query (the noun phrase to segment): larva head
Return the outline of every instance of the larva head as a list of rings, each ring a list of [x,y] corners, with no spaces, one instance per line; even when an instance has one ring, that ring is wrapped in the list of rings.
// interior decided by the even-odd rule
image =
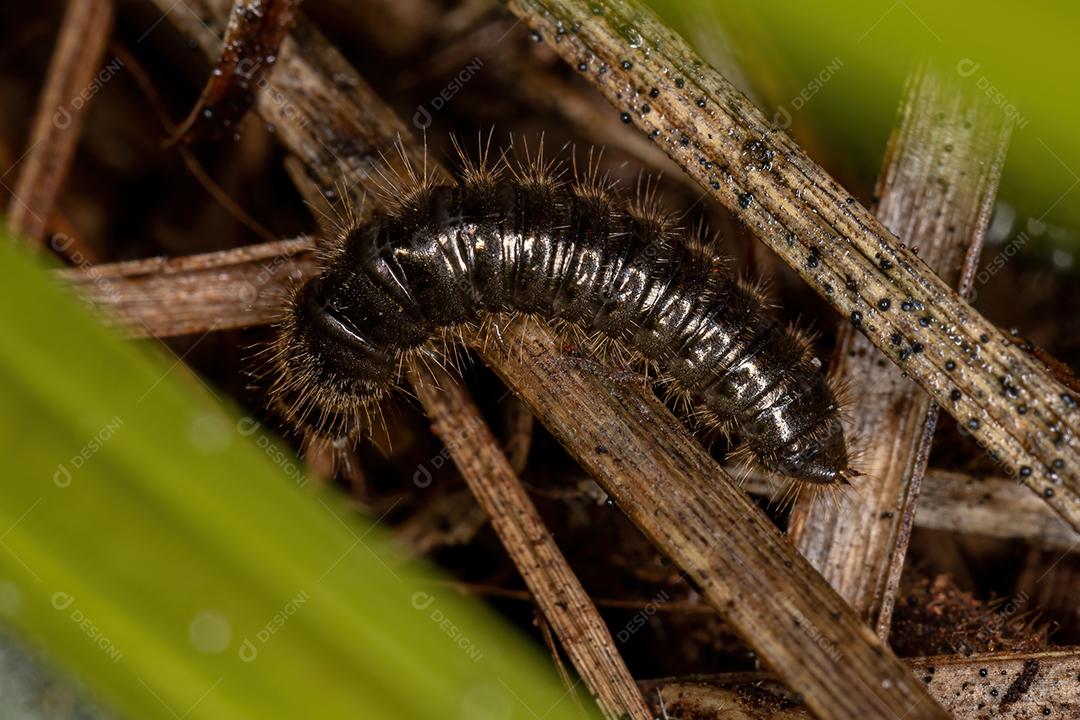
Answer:
[[[849,455],[844,433],[839,415],[831,413],[814,433],[806,435],[786,444],[776,455],[771,464],[773,470],[809,483],[824,485],[846,484],[854,474],[849,468]]]
[[[286,420],[305,433],[330,438],[354,437],[370,426],[370,412],[385,389],[378,380],[385,379],[388,386],[396,365],[393,359],[376,349],[357,328],[333,283],[323,278],[316,278],[307,282],[293,297],[278,328],[278,336],[273,361],[276,371],[271,393],[273,404]]]

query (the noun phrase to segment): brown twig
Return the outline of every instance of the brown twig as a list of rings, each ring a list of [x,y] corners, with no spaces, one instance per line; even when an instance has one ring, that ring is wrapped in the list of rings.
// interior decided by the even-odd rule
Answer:
[[[796,546],[883,638],[887,639],[894,600],[915,515],[915,509],[939,410],[917,385],[898,374],[863,334],[850,324],[841,329],[832,367],[852,399],[850,432],[864,447],[857,466],[866,477],[858,483],[856,502],[833,505],[802,497],[793,510],[789,531]],[[900,117],[879,179],[877,216],[886,227],[919,249],[919,256],[944,280],[967,292],[978,262],[1008,144],[1011,122],[980,92],[954,74],[926,66],[911,76],[901,102]]]
[[[249,110],[254,97],[252,89],[257,86],[276,61],[283,40],[293,23],[300,0],[236,0],[232,7],[221,46],[222,50],[209,79],[191,112],[172,133],[168,143],[193,142],[210,135],[217,135],[224,129],[231,129]]]
[[[969,656],[938,656],[904,660],[912,672],[926,686],[930,694],[957,720],[981,720],[992,717],[1029,718],[1080,718],[1080,707],[1075,690],[1080,678],[1080,647],[1063,649],[1030,653],[997,653]],[[802,720],[813,717],[769,677],[760,673],[735,673],[727,675],[641,682],[642,687],[658,712],[660,704],[653,699],[661,697],[671,720],[741,717],[764,717],[787,720]]]
[[[446,445],[452,458],[478,501],[490,517],[492,525],[530,590],[545,618],[559,638],[571,661],[608,717],[650,720],[650,713],[619,653],[611,635],[578,579],[568,565],[527,494],[460,380],[452,377],[440,368],[421,368],[415,365],[410,373],[413,386],[430,419],[434,431]]]
[[[22,165],[8,207],[8,226],[13,233],[35,241],[43,241],[62,184],[74,155],[90,100],[107,78],[100,80],[101,64],[113,23],[114,0],[69,0],[41,94],[27,150],[20,161]]]
[[[1080,534],[1063,521],[1058,514],[1014,480],[1002,477],[978,478],[931,467],[924,475],[920,493],[920,500],[914,523],[919,527],[968,535],[1024,540],[1034,546],[1071,552],[1080,552]],[[777,480],[759,472],[750,471],[743,486],[750,493],[764,497],[772,496],[778,486]]]
[[[644,610],[659,613],[705,615],[713,615],[717,612],[711,607],[700,602],[684,601],[633,600],[590,596],[593,603],[598,607],[622,609],[640,611]],[[532,596],[526,591],[496,586],[456,581],[445,581],[464,595],[473,595],[511,599],[526,602],[532,602]]]
[[[916,524],[921,527],[992,537],[1023,539],[1036,546],[1068,552],[1080,552],[1080,534],[1013,480],[1008,478],[988,478],[976,479],[960,474],[931,469],[927,474],[924,481],[920,506],[915,518]]]
[[[504,444],[504,450],[511,465],[516,475],[520,476],[525,470],[531,448],[535,423],[535,419],[528,406],[515,396],[509,396],[502,403],[506,437]]]
[[[588,716],[576,687],[577,683],[572,677],[560,652],[549,622],[540,614],[536,612],[534,622],[538,626],[545,645],[550,655],[565,689],[566,694],[571,698],[578,716],[584,720]]]
[[[1075,397],[960,297],[785,134],[774,129],[760,112],[637,0],[510,0],[509,7],[573,66],[585,63],[587,76],[618,110],[654,139],[692,177],[747,224],[767,244],[965,427],[1012,475],[1020,478],[1073,525],[1080,529],[1080,406]],[[888,311],[878,307],[883,298],[890,301]]]
[[[104,311],[107,318],[118,323],[132,336],[148,335],[162,337],[263,324],[273,321],[280,312],[284,289],[314,275],[316,268],[310,238],[301,238],[173,259],[159,258],[95,266],[86,271],[79,269],[61,271],[60,276],[77,287],[89,302]]]

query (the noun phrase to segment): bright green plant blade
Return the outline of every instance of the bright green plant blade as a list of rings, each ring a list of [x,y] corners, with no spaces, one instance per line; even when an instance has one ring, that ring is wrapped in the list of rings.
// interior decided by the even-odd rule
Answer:
[[[251,418],[236,418],[183,364],[148,345],[139,347],[116,338],[6,238],[1,238],[0,261],[6,280],[0,287],[0,456],[5,471],[0,493],[0,608],[3,618],[94,688],[103,701],[126,716],[142,718],[565,718],[573,708],[545,660],[523,638],[479,606],[432,587],[430,571],[393,554],[379,529],[348,514],[331,495],[311,492],[284,446]]]
[[[800,131],[810,126],[818,140],[807,148],[845,181],[855,172],[864,186],[873,187],[906,77],[919,62],[928,58],[987,97],[991,108],[1015,120],[1000,196],[1014,207],[1021,221],[1032,218],[1072,229],[1056,243],[1076,253],[1080,241],[1080,135],[1075,130],[1080,98],[1074,89],[1076,69],[1080,66],[1080,45],[1073,39],[1080,22],[1080,4],[1073,2],[1019,3],[1004,0],[822,0],[810,3],[785,0],[648,0],[675,28],[707,52],[718,36],[726,37],[758,93],[766,115],[782,128],[791,126],[797,140],[812,140]]]

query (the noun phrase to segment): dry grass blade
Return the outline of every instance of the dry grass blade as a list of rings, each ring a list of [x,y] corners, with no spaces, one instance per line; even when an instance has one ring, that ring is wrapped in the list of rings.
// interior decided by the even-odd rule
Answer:
[[[509,6],[574,67],[584,62],[589,79],[631,121],[652,137],[692,178],[744,221],[766,243],[964,426],[1013,475],[1037,492],[1071,524],[1080,529],[1080,403],[1040,365],[979,314],[787,136],[770,125],[765,116],[641,4],[633,0],[510,0]],[[890,300],[889,310],[878,309],[882,299]]]
[[[101,309],[110,320],[119,323],[129,335],[164,337],[270,323],[279,315],[285,288],[315,274],[315,262],[310,238],[300,238],[174,259],[159,258],[96,266],[87,270],[64,270],[59,275],[78,288],[91,304]]]
[[[832,369],[856,401],[850,408],[852,436],[863,446],[857,469],[866,476],[858,482],[857,501],[834,506],[804,498],[795,506],[789,531],[796,545],[883,638],[888,638],[891,615],[938,413],[937,407],[913,382],[897,373],[862,333],[850,325],[841,330]],[[965,292],[976,269],[1006,153],[1011,124],[983,93],[954,74],[928,66],[910,77],[901,105],[900,123],[893,136],[878,183],[878,218],[892,231],[919,249],[920,256],[941,278]],[[881,299],[877,309],[886,312],[889,299]]]
[[[291,26],[300,0],[237,0],[232,9],[222,45],[222,53],[195,106],[173,135],[170,142],[193,142],[207,135],[220,133],[222,128],[230,128],[246,114],[253,99],[252,88],[258,85],[275,62],[281,43]]]
[[[1034,546],[1070,552],[1080,551],[1080,534],[1063,521],[1052,509],[1012,479],[1001,477],[978,478],[944,470],[929,468],[924,476],[920,492],[920,503],[913,521],[917,527],[981,536],[1008,539],[1021,539]],[[766,498],[773,493],[777,480],[752,471],[744,481],[744,490]]]
[[[16,164],[22,164],[9,204],[7,222],[13,233],[38,241],[43,240],[54,209],[55,202],[77,146],[88,105],[87,96],[96,93],[99,74],[114,72],[108,68],[102,69],[101,64],[113,24],[114,0],[69,0],[43,89],[40,95],[28,149]]]
[[[992,537],[1025,539],[1028,543],[1044,548],[1074,552],[1080,551],[1080,534],[1068,525],[1013,480],[1008,478],[989,478],[977,479],[955,473],[932,469],[927,473],[922,489],[920,506],[915,518],[917,526],[928,528]]]
[[[571,570],[478,410],[459,380],[436,368],[421,368],[414,365],[411,375],[413,386],[431,421],[433,429],[449,450],[452,458],[479,502],[488,514],[494,528],[575,667],[608,717],[649,720],[650,713],[619,653],[609,631],[578,579]]]
[[[1031,718],[1077,718],[1079,710],[1074,689],[1080,677],[1080,648],[1068,648],[1027,654],[999,653],[969,656],[939,656],[905,660],[913,674],[921,679],[931,694],[957,720],[981,720],[992,717]],[[640,683],[658,712],[661,698],[671,720],[743,717],[764,717],[787,720],[800,720],[813,717],[768,677],[757,673],[742,673],[689,680],[657,680]]]

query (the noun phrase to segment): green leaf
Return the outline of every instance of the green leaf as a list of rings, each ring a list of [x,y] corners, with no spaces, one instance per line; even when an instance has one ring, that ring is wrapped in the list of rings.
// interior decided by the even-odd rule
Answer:
[[[432,571],[395,553],[378,527],[345,509],[336,496],[312,492],[286,446],[253,419],[239,417],[186,367],[151,343],[136,344],[118,339],[7,238],[0,238],[0,263],[6,270],[0,291],[0,455],[5,465],[0,501],[0,615],[93,688],[107,705],[132,718],[191,718],[566,718],[573,708],[547,662],[528,641],[481,607],[435,585]]]
[[[1015,123],[999,196],[1015,210],[1022,228],[1027,217],[1070,229],[1053,243],[1073,253],[1080,248],[1080,134],[1074,132],[1080,97],[1074,90],[1076,69],[1080,64],[1080,47],[1073,38],[1080,19],[1080,5],[1073,3],[1020,3],[1000,0],[822,0],[808,4],[779,0],[648,0],[672,26],[711,58],[719,37],[726,37],[746,75],[750,78],[766,116],[791,131],[813,156],[848,185],[874,186],[906,77],[919,62],[928,58],[987,98],[990,110],[1011,117]]]

